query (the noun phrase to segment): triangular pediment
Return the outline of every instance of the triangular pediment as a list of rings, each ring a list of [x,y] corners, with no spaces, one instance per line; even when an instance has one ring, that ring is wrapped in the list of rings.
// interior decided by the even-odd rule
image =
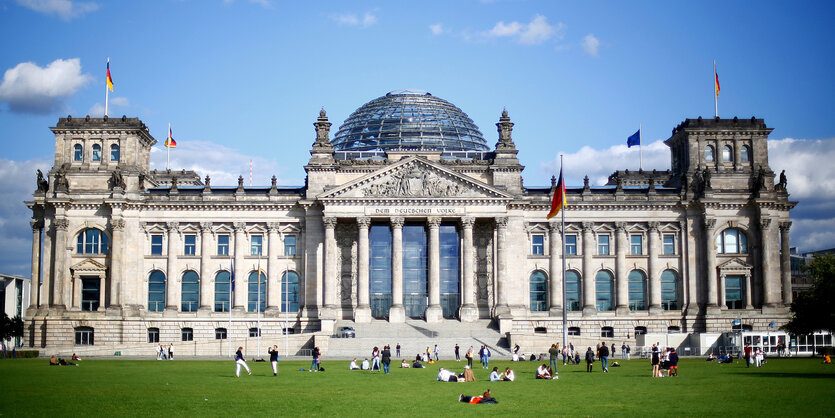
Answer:
[[[740,272],[747,271],[751,270],[753,267],[742,260],[738,258],[733,258],[717,266],[720,270],[733,272],[736,271]]]
[[[368,199],[381,198],[419,198],[490,199],[511,199],[512,195],[460,174],[420,157],[409,157],[331,190],[325,192],[317,197],[321,199],[338,198]]]
[[[71,267],[71,271],[72,270],[77,273],[84,273],[95,272],[97,273],[106,271],[106,266],[103,264],[93,259],[87,258],[76,264]]]

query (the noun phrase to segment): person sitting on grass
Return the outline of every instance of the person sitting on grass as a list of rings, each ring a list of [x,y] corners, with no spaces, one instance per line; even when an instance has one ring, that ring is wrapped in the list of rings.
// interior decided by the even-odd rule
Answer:
[[[71,359],[73,361],[82,361],[82,359],[75,354],[77,353],[73,353]]]
[[[489,379],[491,382],[496,381],[501,381],[500,376],[498,371],[498,367],[494,367],[489,376]]]
[[[496,404],[498,403],[496,399],[492,397],[492,395],[488,389],[482,396],[468,396],[461,394],[459,397],[459,402],[462,402],[472,404]]]
[[[357,360],[355,357],[351,362],[349,366],[349,370],[360,370],[360,368],[358,364],[357,365]]]
[[[727,359],[727,355],[723,352],[722,351],[717,359],[717,362],[721,363],[725,363]]]
[[[369,365],[369,361],[366,357],[361,364],[361,370],[369,370],[370,366]]]
[[[501,375],[501,380],[504,381],[511,381],[511,382],[515,380],[515,375],[513,371],[509,368],[506,368],[505,372]]]
[[[831,360],[830,353],[829,355],[828,353],[824,355],[823,360],[823,364],[831,364]]]
[[[536,379],[551,379],[551,374],[548,369],[546,364],[543,364],[537,368],[536,373]]]
[[[411,368],[411,366],[404,358],[401,363],[400,368]]]
[[[425,367],[418,358],[412,364],[412,368],[425,368]]]
[[[711,351],[706,359],[706,361],[713,361],[717,360],[717,359],[713,352]]]
[[[55,356],[53,354],[50,359],[50,361],[49,365],[52,366],[58,366],[59,364]]]
[[[477,380],[476,379],[472,370],[469,366],[465,366],[465,369],[463,374],[465,383],[466,382],[474,382]]]
[[[448,382],[458,382],[458,376],[453,372],[442,367],[440,367],[437,377],[437,381]]]

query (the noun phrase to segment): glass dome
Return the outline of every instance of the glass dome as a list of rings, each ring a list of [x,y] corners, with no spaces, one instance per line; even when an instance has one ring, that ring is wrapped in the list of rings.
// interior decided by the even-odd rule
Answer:
[[[401,90],[386,94],[365,104],[352,113],[340,127],[332,142],[336,151],[381,151],[393,149],[447,151],[485,151],[489,149],[479,129],[463,111],[454,105],[427,92],[408,90]]]

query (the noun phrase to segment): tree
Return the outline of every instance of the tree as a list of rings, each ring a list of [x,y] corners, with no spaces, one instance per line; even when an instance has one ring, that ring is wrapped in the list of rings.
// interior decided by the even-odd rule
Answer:
[[[791,305],[792,319],[781,328],[794,335],[804,335],[819,331],[835,331],[835,254],[815,255],[811,263],[804,267],[807,273],[813,280],[813,284],[810,289],[799,294]]]
[[[14,317],[15,318],[11,318],[5,313],[3,313],[2,321],[0,319],[0,339],[7,340],[16,337],[23,337],[23,322],[19,315]]]

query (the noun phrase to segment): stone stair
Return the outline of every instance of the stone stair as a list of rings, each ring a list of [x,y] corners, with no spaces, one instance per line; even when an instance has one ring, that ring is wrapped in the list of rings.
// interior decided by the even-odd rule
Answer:
[[[446,321],[435,324],[429,324],[423,321],[410,319],[401,324],[393,324],[386,321],[373,321],[367,324],[358,324],[351,321],[340,321],[335,324],[335,331],[344,325],[355,328],[356,338],[339,338],[333,335],[329,338],[327,351],[323,355],[334,359],[370,358],[372,349],[376,346],[380,348],[387,344],[391,346],[392,355],[396,358],[396,344],[401,344],[401,358],[414,359],[416,354],[426,352],[427,345],[433,351],[435,343],[439,346],[440,359],[445,360],[454,359],[454,345],[459,344],[461,359],[471,345],[476,353],[482,344],[490,348],[493,358],[509,358],[510,354],[506,340],[489,320],[482,320],[470,323],[464,323],[456,321]]]

